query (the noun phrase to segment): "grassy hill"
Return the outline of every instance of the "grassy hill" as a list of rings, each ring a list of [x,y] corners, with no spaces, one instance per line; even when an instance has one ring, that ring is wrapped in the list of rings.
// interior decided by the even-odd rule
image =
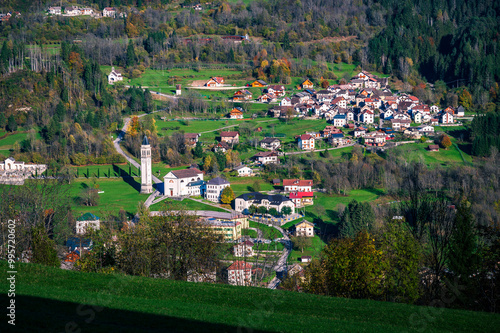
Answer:
[[[17,264],[16,289],[16,329],[25,332],[59,332],[65,330],[87,332],[186,332],[311,332],[356,331],[385,332],[418,331],[449,332],[494,331],[500,326],[500,316],[496,314],[411,306],[393,303],[335,298],[273,290],[193,283],[125,276],[116,274],[104,275],[67,271],[31,264]],[[8,290],[6,278],[0,282],[2,292]],[[1,271],[7,271],[6,262],[0,262]]]

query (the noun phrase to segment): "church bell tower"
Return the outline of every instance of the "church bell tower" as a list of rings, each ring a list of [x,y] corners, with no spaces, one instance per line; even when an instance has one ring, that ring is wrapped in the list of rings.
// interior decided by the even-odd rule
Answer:
[[[145,135],[141,147],[141,193],[153,193],[152,178],[152,172],[151,151],[151,147],[148,141],[147,135],[146,137]]]

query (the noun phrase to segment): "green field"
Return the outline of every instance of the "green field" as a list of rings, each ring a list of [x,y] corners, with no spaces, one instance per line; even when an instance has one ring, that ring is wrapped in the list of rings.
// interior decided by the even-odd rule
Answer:
[[[314,206],[306,206],[306,219],[312,222],[314,218],[319,218],[327,223],[337,223],[338,220],[337,215],[338,204],[346,205],[354,199],[361,202],[376,200],[380,195],[383,195],[383,191],[375,189],[362,189],[360,190],[351,190],[348,196],[338,195],[333,195],[317,192],[315,193]],[[325,214],[318,215],[316,207],[318,206],[325,208]]]
[[[458,149],[453,145],[447,149],[440,148],[438,152],[431,152],[427,150],[429,143],[413,143],[409,144],[406,144],[395,148],[396,152],[395,153],[405,157],[408,161],[417,160],[423,160],[426,165],[430,166],[438,164],[445,167],[455,164],[464,164],[464,161]],[[461,151],[466,163],[472,163],[472,157],[464,152]]]
[[[500,325],[500,315],[488,313],[414,306],[395,303],[337,298],[262,288],[240,287],[216,284],[203,284],[111,274],[84,273],[51,268],[39,265],[16,263],[16,329],[26,332],[62,332],[70,328],[74,333],[78,328],[83,332],[222,332],[358,332],[362,331],[377,332],[495,332]],[[8,281],[2,278],[0,285],[3,291],[9,290]],[[0,270],[8,271],[7,262],[1,261]]]
[[[231,187],[236,197],[244,193],[253,192],[253,188],[252,187],[255,181],[259,181],[260,185],[260,192],[264,192],[273,190],[274,188],[271,184],[263,180],[259,177],[231,177],[228,179],[231,184]]]
[[[257,228],[261,230],[262,232],[262,237],[266,239],[271,239],[281,238],[282,234],[276,229],[267,225],[260,223],[252,221],[249,221],[249,227],[253,228]]]
[[[27,138],[28,134],[29,133],[13,133],[15,134],[11,134],[0,140],[0,150],[7,150],[13,148],[13,146],[15,142],[19,142],[19,143]]]
[[[176,210],[188,210],[195,211],[202,210],[222,212],[227,212],[226,210],[189,199],[185,199],[181,201],[178,201],[170,199],[166,199],[150,206],[150,211],[159,210],[169,210],[167,209]]]
[[[89,212],[101,217],[106,216],[109,214],[117,215],[121,208],[128,213],[129,217],[135,214],[137,210],[138,201],[144,201],[148,198],[149,194],[140,194],[140,180],[136,178],[134,179],[128,179],[129,183],[121,179],[101,179],[96,182],[99,186],[99,191],[105,191],[99,195],[99,205],[90,207],[81,205],[78,199],[85,188],[93,186],[91,180],[83,180],[79,179],[71,182],[70,195],[72,199],[72,210],[78,215]]]
[[[300,263],[299,258],[303,256],[311,256],[315,259],[319,259],[319,255],[321,251],[326,244],[320,237],[316,235],[316,236],[310,238],[310,242],[311,242],[309,246],[304,248],[304,253],[299,249],[293,249],[288,258],[288,264]]]

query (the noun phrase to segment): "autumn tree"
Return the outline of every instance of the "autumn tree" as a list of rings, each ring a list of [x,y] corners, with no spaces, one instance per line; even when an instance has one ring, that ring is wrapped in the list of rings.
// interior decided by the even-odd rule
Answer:
[[[221,202],[225,204],[231,204],[235,197],[234,193],[231,187],[229,186],[228,186],[224,188],[221,195]]]
[[[449,136],[447,135],[442,135],[441,139],[440,140],[440,144],[443,148],[448,149],[452,144]]]
[[[321,260],[314,262],[306,269],[305,274],[306,281],[304,285],[306,291],[314,293],[337,297],[378,299],[383,294],[384,290],[382,281],[384,277],[383,255],[381,251],[377,250],[375,241],[372,235],[366,232],[360,232],[355,238],[335,239],[324,248],[322,252]]]
[[[71,70],[73,70],[80,75],[81,74],[83,73],[83,63],[80,54],[76,52],[71,52],[69,55],[69,65]]]
[[[466,89],[468,88],[464,88],[460,94],[459,97],[459,104],[463,106],[464,108],[468,110],[469,109],[472,107],[472,96],[468,90]]]

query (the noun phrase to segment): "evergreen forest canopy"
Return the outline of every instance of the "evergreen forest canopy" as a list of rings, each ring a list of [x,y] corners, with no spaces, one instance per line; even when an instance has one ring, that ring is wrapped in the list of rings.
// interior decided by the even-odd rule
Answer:
[[[4,3],[2,7],[7,11],[23,8],[31,11],[2,25],[0,31],[4,37],[26,43],[92,36],[102,39],[129,37],[144,39],[144,48],[153,59],[161,49],[152,46],[168,40],[168,49],[179,49],[179,53],[174,52],[167,61],[177,62],[181,61],[227,62],[227,52],[222,56],[194,45],[187,47],[179,42],[178,38],[199,35],[248,34],[252,37],[262,37],[268,53],[272,48],[276,58],[308,58],[314,60],[333,62],[338,58],[346,62],[360,63],[363,68],[377,69],[414,83],[423,77],[430,82],[442,81],[451,86],[468,86],[477,104],[486,105],[488,97],[487,91],[500,79],[499,30],[500,2],[492,0],[466,0],[435,1],[427,0],[405,1],[383,0],[333,1],[313,0],[286,2],[274,0],[252,1],[248,3],[219,1],[209,3],[199,2],[209,10],[198,12],[188,8],[196,3],[192,1],[140,0],[118,0],[82,1],[81,5],[91,5],[100,10],[107,6],[122,6],[121,10],[130,12],[126,19],[109,21],[93,20],[85,22],[68,18],[44,18],[42,11],[52,3],[48,1],[10,1]],[[101,54],[99,62],[109,64],[109,59],[104,59],[103,54],[111,53],[111,64],[120,63],[122,49],[109,42],[100,41],[98,47],[87,51]],[[260,50],[248,46],[236,51],[235,62],[250,61]],[[358,42],[350,41],[339,46],[323,38],[354,36]],[[178,5],[185,6],[186,10],[178,10]],[[131,5],[140,11],[130,11]]]

